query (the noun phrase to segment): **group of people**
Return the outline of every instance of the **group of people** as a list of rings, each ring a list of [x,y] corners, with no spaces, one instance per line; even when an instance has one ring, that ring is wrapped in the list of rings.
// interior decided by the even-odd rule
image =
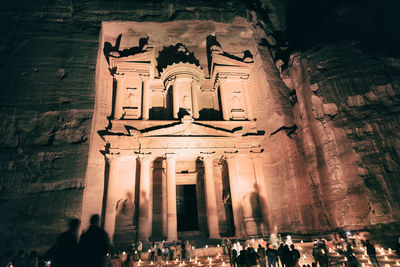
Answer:
[[[9,258],[7,267],[35,267],[42,266],[69,267],[73,266],[82,267],[96,267],[103,266],[112,267],[116,266],[123,267],[134,267],[134,261],[142,259],[143,244],[140,240],[132,245],[132,252],[120,254],[112,250],[108,235],[99,225],[100,221],[99,215],[93,215],[90,220],[90,227],[83,232],[78,241],[78,232],[80,225],[80,220],[74,218],[70,221],[68,230],[59,236],[55,245],[50,248],[45,255],[46,262],[42,265],[38,264],[38,255],[34,250],[28,255],[22,250]],[[251,266],[270,267],[299,267],[300,253],[291,242],[282,243],[277,247],[277,242],[269,244],[262,240],[243,247],[239,241],[233,242],[225,237],[222,241],[223,253],[229,255],[231,267],[247,267]],[[150,247],[149,256],[146,260],[155,261],[158,266],[163,266],[165,261],[184,260],[192,257],[192,245],[188,240],[184,242],[153,242]],[[353,246],[356,246],[355,240],[339,239],[336,244],[339,253],[343,254],[347,260],[347,267],[360,267],[359,263],[353,252]],[[329,252],[323,239],[314,243],[312,254],[314,258],[313,266],[325,267],[329,266]],[[359,245],[365,247],[373,267],[381,267],[376,257],[375,247],[369,240],[363,241]],[[400,259],[400,238],[394,247],[395,252]],[[312,267],[307,265],[302,267]]]
[[[264,244],[258,244],[258,248],[256,249],[249,245],[246,249],[242,247],[239,241],[232,243],[229,239],[225,239],[222,243],[223,250],[224,254],[229,254],[230,261],[231,267],[254,266],[266,267],[268,263],[268,267],[275,267],[279,266],[278,259],[280,262],[282,267],[294,267],[299,266],[300,254],[299,250],[297,250],[293,244],[289,245],[281,243],[278,249],[271,244],[267,243],[264,248]]]
[[[111,244],[107,233],[100,226],[100,216],[96,214],[90,218],[90,226],[82,233],[78,243],[78,233],[80,225],[80,221],[77,219],[71,219],[68,230],[60,235],[55,245],[46,253],[45,257],[51,260],[51,266],[60,267],[75,266],[96,267],[104,265],[111,250]]]

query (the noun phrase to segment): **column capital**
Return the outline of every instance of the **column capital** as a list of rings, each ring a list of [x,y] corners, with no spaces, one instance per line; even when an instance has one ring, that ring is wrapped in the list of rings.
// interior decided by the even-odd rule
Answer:
[[[237,151],[235,152],[226,152],[222,155],[221,159],[226,161],[228,162],[235,159],[238,155]]]
[[[200,152],[200,156],[198,157],[201,161],[205,162],[208,161],[212,160],[211,161],[215,159],[216,157],[214,152],[209,153],[207,152]]]
[[[149,154],[138,154],[137,156],[142,164],[144,162],[149,162],[152,158],[153,157]]]
[[[125,78],[125,73],[121,73],[117,72],[112,76],[118,81],[119,81]]]
[[[110,163],[115,160],[120,158],[120,155],[118,151],[117,153],[113,153],[105,154],[105,157],[108,163]]]
[[[177,155],[174,153],[166,153],[164,158],[168,161],[174,160],[174,162],[177,158]]]
[[[121,150],[119,153],[119,155],[122,161],[129,161],[136,160],[137,156],[133,151],[129,150]]]
[[[148,73],[140,73],[139,76],[142,80],[143,81],[145,81],[149,79],[150,78],[150,74]]]

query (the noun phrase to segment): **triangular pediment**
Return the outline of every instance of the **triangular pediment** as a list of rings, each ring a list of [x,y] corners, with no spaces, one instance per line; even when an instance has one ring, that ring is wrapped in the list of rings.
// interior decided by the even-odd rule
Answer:
[[[155,136],[174,136],[178,137],[182,136],[203,137],[230,137],[237,136],[235,133],[227,129],[216,128],[212,126],[208,125],[201,124],[191,121],[187,122],[183,121],[183,122],[177,124],[171,125],[167,125],[162,128],[160,128],[153,130],[144,130],[142,136],[150,137]]]

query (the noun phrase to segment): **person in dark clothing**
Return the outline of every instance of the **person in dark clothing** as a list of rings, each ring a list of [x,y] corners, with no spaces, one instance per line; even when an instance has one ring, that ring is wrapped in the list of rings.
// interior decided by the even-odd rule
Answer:
[[[246,252],[243,248],[243,250],[241,250],[239,256],[237,258],[237,263],[239,267],[245,267],[247,262]]]
[[[343,255],[347,258],[346,265],[349,267],[356,267],[360,266],[360,265],[357,259],[353,254],[353,253],[352,249],[350,249],[345,250],[338,250],[338,253]]]
[[[373,244],[370,243],[368,239],[366,242],[366,245],[367,253],[373,266],[375,267],[375,263],[378,267],[380,267],[379,263],[376,257],[376,252]]]
[[[268,258],[268,267],[276,267],[277,261],[277,251],[273,248],[272,244],[268,244],[267,246],[268,246],[266,253],[266,254]]]
[[[108,235],[104,230],[99,227],[100,217],[96,214],[91,217],[90,221],[90,225],[87,231],[82,234],[80,240],[78,250],[79,248],[79,266],[84,267],[96,267],[103,266],[106,259],[107,252],[110,252],[110,243]]]
[[[329,264],[329,259],[328,252],[325,250],[323,245],[320,244],[322,243],[315,243],[313,247],[312,255],[313,255],[315,262],[319,264],[319,267],[327,267]]]
[[[261,244],[259,244],[258,247],[257,252],[259,256],[260,266],[261,267],[266,267],[266,251],[264,247],[263,248]]]
[[[237,267],[237,253],[236,249],[232,249],[230,255],[230,263],[231,267]]]
[[[285,266],[284,261],[284,246],[282,242],[278,248],[277,254],[278,252],[279,259],[281,263],[281,267],[284,267]]]
[[[78,241],[77,243],[78,235],[78,231],[80,224],[80,219],[72,219],[69,223],[68,230],[61,234],[58,238],[54,251],[54,261],[51,266],[64,267],[77,266],[78,260]]]
[[[285,244],[283,247],[283,257],[282,257],[284,265],[287,267],[291,267],[293,266],[292,263],[292,254],[288,246],[288,245]]]
[[[292,262],[293,266],[294,266],[298,267],[299,265],[300,254],[299,250],[295,249],[295,247],[293,243],[290,247],[291,248],[291,252]]]
[[[254,249],[253,247],[249,247],[246,252],[247,255],[246,260],[246,265],[250,267],[251,266],[257,266],[259,256],[258,255]]]
[[[184,241],[182,241],[180,245],[181,245],[181,251],[182,259],[186,259],[186,246]]]

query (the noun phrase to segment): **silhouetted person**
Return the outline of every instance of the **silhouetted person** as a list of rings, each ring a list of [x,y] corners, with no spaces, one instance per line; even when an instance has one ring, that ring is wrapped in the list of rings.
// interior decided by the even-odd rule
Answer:
[[[104,230],[99,227],[100,217],[96,214],[91,217],[90,221],[90,225],[86,232],[84,232],[81,236],[79,244],[79,266],[86,267],[96,267],[103,266],[105,262],[107,253],[110,251],[110,242],[107,234]]]
[[[240,252],[239,256],[237,256],[237,263],[239,267],[243,267],[246,266],[247,261],[246,252],[243,248]]]
[[[266,267],[266,251],[264,247],[263,248],[261,244],[259,244],[258,247],[257,252],[259,256],[260,264],[261,267]]]
[[[230,263],[231,267],[236,267],[238,266],[237,251],[236,249],[232,249],[230,255],[231,255],[230,258]]]
[[[283,255],[282,257],[284,265],[289,267],[293,266],[290,264],[292,264],[291,259],[292,257],[291,253],[292,254],[288,246],[288,245],[285,244],[283,247]]]
[[[54,263],[53,261],[52,266],[60,267],[64,267],[77,266],[78,260],[78,245],[77,241],[78,237],[78,231],[80,224],[80,219],[72,219],[69,223],[68,230],[61,234],[58,238],[57,242],[55,246]]]
[[[255,251],[253,247],[249,247],[246,252],[247,254],[246,261],[246,265],[250,267],[251,266],[257,266],[258,261],[259,257],[259,256],[256,251]]]
[[[277,261],[277,251],[273,248],[272,244],[268,244],[268,248],[267,249],[266,254],[268,258],[268,267],[276,267]]]
[[[283,267],[285,266],[284,257],[284,246],[282,242],[278,248],[278,253],[279,259],[281,263],[281,266]]]
[[[299,250],[295,249],[295,247],[293,244],[290,246],[291,250],[292,262],[293,266],[298,266],[300,265],[298,263],[300,258],[300,254]]]
[[[379,263],[376,257],[376,252],[373,244],[370,243],[368,239],[366,242],[366,245],[367,253],[373,266],[377,265],[376,266],[380,267]]]

